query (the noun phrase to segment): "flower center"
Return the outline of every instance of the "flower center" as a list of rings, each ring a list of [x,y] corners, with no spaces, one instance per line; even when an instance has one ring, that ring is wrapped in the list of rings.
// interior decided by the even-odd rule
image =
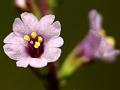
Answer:
[[[33,32],[29,35],[24,35],[24,40],[27,41],[27,45],[26,49],[28,53],[31,57],[36,58],[40,57],[44,51],[44,41],[42,36],[36,34],[36,32]]]

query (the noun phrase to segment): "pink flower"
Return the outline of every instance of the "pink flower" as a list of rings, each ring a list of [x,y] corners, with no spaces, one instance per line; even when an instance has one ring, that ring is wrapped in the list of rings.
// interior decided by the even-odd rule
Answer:
[[[78,55],[85,57],[88,61],[95,58],[99,58],[107,61],[114,61],[117,55],[120,54],[120,51],[115,49],[115,41],[113,37],[111,36],[107,36],[105,32],[102,28],[102,17],[96,10],[92,10],[92,12],[91,10],[89,14],[90,26],[90,30],[88,34],[84,40],[77,46],[77,51]]]
[[[8,57],[14,60],[16,60],[16,63],[17,67],[22,67],[26,68],[29,64],[31,67],[40,68],[46,66],[48,62],[53,62],[57,61],[60,56],[61,52],[61,49],[58,47],[61,47],[63,44],[64,43],[62,38],[59,36],[61,31],[61,25],[59,21],[55,21],[54,23],[55,16],[53,15],[47,15],[41,18],[40,21],[32,14],[30,13],[25,12],[21,14],[21,20],[20,18],[16,18],[13,24],[13,32],[8,35],[4,40],[5,45],[3,47],[5,52]]]

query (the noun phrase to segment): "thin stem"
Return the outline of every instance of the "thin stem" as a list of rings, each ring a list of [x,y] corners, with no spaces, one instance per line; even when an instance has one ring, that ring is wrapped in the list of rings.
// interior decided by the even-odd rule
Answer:
[[[48,82],[47,90],[59,90],[59,82],[57,74],[58,69],[57,71],[57,63],[50,63],[48,64],[49,70],[47,78]]]

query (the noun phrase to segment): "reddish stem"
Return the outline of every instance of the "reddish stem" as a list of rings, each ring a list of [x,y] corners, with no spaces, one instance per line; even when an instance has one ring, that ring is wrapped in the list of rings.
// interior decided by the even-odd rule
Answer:
[[[49,6],[47,2],[49,1],[47,0],[39,0],[40,6],[40,11],[42,15],[43,16],[49,14]]]
[[[50,63],[48,64],[49,70],[47,78],[48,83],[47,90],[59,90],[59,82],[57,74],[57,63]]]

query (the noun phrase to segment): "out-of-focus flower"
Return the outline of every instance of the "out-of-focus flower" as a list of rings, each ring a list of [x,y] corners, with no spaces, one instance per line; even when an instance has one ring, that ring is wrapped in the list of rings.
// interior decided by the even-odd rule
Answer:
[[[25,9],[26,11],[27,7],[27,0],[14,0],[14,2],[16,6],[17,7],[21,9]]]
[[[110,62],[115,61],[116,56],[119,54],[120,54],[120,51],[115,49],[114,46],[115,48],[115,41],[113,37],[111,36],[107,36],[105,31],[102,28],[102,16],[95,10],[91,10],[93,11],[90,11],[89,15],[90,31],[89,30],[88,34],[82,42],[78,44],[68,56],[65,60],[61,67],[61,69],[60,69],[58,74],[60,78],[64,80],[66,78],[73,74],[75,70],[76,70],[81,66],[86,63],[91,61],[93,59],[97,58],[101,59],[105,61],[109,61]]]
[[[40,68],[46,66],[48,62],[55,62],[60,57],[61,51],[60,47],[63,45],[63,39],[60,37],[59,37],[61,29],[61,25],[59,21],[55,21],[54,23],[55,16],[53,15],[47,15],[41,18],[39,22],[38,20],[33,14],[25,12],[21,14],[21,20],[20,18],[16,18],[13,24],[13,32],[8,35],[4,40],[5,45],[3,46],[4,50],[8,57],[12,59],[17,61],[16,64],[18,67],[22,67],[26,68],[29,65],[36,68]]]
[[[89,14],[90,26],[90,30],[86,38],[77,46],[76,50],[78,54],[79,55],[85,57],[88,61],[95,58],[98,58],[109,61],[114,61],[117,55],[120,54],[120,51],[115,49],[114,50],[115,42],[115,41],[113,37],[112,36],[108,36],[106,35],[104,30],[102,28],[102,17],[96,10],[92,10],[92,12],[91,10]]]

